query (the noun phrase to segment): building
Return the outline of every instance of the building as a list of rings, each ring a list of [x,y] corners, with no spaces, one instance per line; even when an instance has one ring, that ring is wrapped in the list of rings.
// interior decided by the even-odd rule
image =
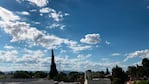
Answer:
[[[92,78],[92,72],[89,70],[85,72],[85,79],[84,84],[111,84],[111,80],[108,78]]]
[[[58,72],[56,68],[56,65],[54,57],[54,50],[52,48],[52,50],[51,54],[52,52],[51,57],[51,63],[50,74],[49,74],[51,79],[54,79],[58,74]]]

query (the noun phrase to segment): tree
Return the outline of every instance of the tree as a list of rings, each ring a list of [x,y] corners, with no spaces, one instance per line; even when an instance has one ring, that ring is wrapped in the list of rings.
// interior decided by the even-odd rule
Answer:
[[[137,68],[134,66],[128,66],[127,74],[132,77],[134,77],[132,78],[136,77]]]
[[[4,75],[5,73],[1,71],[0,70],[0,75]]]
[[[98,71],[96,72],[92,72],[92,78],[104,78],[105,76],[105,75],[104,71]]]
[[[34,73],[34,77],[37,78],[46,78],[47,77],[47,73],[46,73],[42,71],[37,71]]]
[[[68,82],[69,81],[66,73],[62,72],[60,72],[57,77],[56,80],[59,81],[63,81]]]
[[[69,75],[69,80],[73,82],[79,81],[78,80],[79,76],[79,72],[78,72],[72,71],[74,72],[70,72]]]
[[[122,83],[120,78],[114,78],[112,82],[112,84],[125,84],[123,83]]]
[[[143,74],[143,66],[141,66],[137,65],[136,70],[136,76],[137,78],[145,76]]]
[[[107,67],[106,69],[106,75],[110,74],[109,70],[108,69]]]
[[[120,66],[119,68],[116,64],[116,68],[115,66],[112,70],[112,75],[113,81],[117,80],[118,80],[119,83],[114,83],[117,84],[124,84],[124,83],[127,79],[127,75],[126,74],[122,69]],[[117,82],[118,81],[116,81],[116,82]]]
[[[27,71],[16,71],[13,76],[15,78],[31,78],[31,77]]]
[[[145,76],[149,77],[149,60],[146,58],[145,57],[142,61],[143,68],[143,72],[144,76]]]

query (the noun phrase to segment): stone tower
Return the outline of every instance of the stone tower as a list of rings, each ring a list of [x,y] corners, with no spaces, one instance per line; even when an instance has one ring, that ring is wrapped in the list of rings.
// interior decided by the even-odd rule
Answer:
[[[55,62],[54,57],[54,52],[52,48],[51,62],[51,67],[50,74],[50,78],[53,79],[58,75],[58,71],[57,71]]]

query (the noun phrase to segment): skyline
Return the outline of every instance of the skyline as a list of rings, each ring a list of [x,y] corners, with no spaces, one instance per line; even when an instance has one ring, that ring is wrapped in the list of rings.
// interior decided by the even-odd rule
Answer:
[[[0,0],[0,44],[0,71],[30,70],[40,70],[49,71],[50,67],[51,59],[51,49],[54,49],[55,55],[55,59],[57,66],[58,71],[68,71],[75,70],[77,71],[94,70],[94,71],[110,69],[117,65],[121,67],[125,70],[128,66],[132,65],[141,64],[142,58],[149,58],[149,38],[148,40],[149,32],[149,1],[145,0],[107,0],[91,0],[93,1],[85,0],[65,0],[61,1],[57,0]]]

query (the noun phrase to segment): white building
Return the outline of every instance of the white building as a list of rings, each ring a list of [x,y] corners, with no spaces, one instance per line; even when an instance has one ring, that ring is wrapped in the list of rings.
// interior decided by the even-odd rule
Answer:
[[[90,71],[86,71],[85,74],[85,80],[84,84],[111,84],[111,80],[108,78],[92,78],[92,72]]]

